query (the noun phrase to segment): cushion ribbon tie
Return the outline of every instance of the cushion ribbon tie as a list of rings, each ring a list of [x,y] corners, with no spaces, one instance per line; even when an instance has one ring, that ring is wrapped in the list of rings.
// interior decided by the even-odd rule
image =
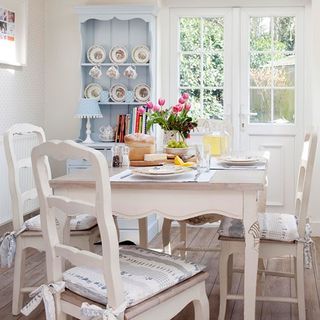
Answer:
[[[81,314],[86,317],[88,317],[93,320],[93,319],[110,320],[118,320],[118,316],[127,308],[127,304],[125,300],[118,308],[114,310],[110,307],[107,305],[106,309],[103,309],[98,306],[94,305],[91,305],[87,303],[82,303],[81,308]]]
[[[0,239],[0,267],[3,268],[9,268],[12,266],[14,259],[16,251],[16,239],[20,234],[26,230],[26,226],[24,224],[21,229],[16,232],[14,231],[10,232],[6,232]]]
[[[59,281],[57,282],[48,284],[44,284],[39,287],[33,291],[29,295],[32,299],[28,304],[21,309],[21,313],[26,316],[27,316],[38,307],[42,300],[44,303],[46,316],[46,320],[56,320],[56,314],[54,296],[56,294],[63,292],[65,288],[65,281]]]

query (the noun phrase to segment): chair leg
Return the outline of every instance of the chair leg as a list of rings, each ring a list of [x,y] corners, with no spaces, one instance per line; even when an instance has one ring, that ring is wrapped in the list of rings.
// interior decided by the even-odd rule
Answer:
[[[296,283],[297,290],[298,308],[299,320],[305,320],[306,318],[305,302],[304,283],[304,265],[303,248],[303,244],[298,244],[297,252],[296,265],[296,273],[297,285]]]
[[[170,240],[171,228],[172,220],[170,219],[164,218],[162,229],[162,235],[163,251],[166,252],[170,253],[171,249],[169,246],[170,244]]]
[[[224,320],[225,318],[226,308],[227,302],[228,284],[229,266],[230,266],[232,262],[233,264],[232,257],[230,261],[229,258],[230,256],[226,249],[224,244],[221,241],[221,250],[219,264],[220,289],[220,300],[219,315],[218,319],[220,320]]]
[[[194,319],[197,320],[209,320],[209,304],[208,299],[206,294],[205,283],[203,283],[200,290],[199,295],[199,299],[193,301],[194,311]]]
[[[230,254],[228,260],[227,272],[228,274],[227,282],[228,280],[227,289],[227,293],[231,291],[232,284],[233,268],[233,254]]]
[[[17,243],[15,260],[14,269],[13,294],[12,301],[12,315],[16,315],[20,314],[20,311],[23,306],[23,299],[24,295],[21,291],[24,285],[25,265],[25,250],[23,247],[22,241],[21,239],[17,239]]]
[[[180,229],[180,242],[182,242],[183,248],[184,249],[180,250],[180,255],[184,260],[186,256],[186,249],[185,251],[187,244],[186,246],[187,238],[187,225],[185,221],[179,221]]]

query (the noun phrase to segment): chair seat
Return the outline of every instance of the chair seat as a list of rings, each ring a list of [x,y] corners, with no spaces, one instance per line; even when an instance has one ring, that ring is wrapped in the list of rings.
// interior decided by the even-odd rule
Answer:
[[[260,239],[271,240],[289,242],[295,241],[299,239],[298,229],[297,225],[297,221],[295,216],[290,214],[268,213],[258,213],[258,220],[260,228]],[[242,220],[225,217],[222,221],[218,230],[221,239],[229,238],[237,240],[244,240],[244,226]]]
[[[120,248],[119,252],[121,273],[127,306],[133,306],[189,278],[203,270],[204,266],[182,260],[181,258],[145,249],[135,246],[125,246]],[[105,285],[103,274],[101,270],[83,267],[75,267],[64,272],[63,279],[66,284],[66,288],[81,296],[105,305],[107,304],[107,289]]]
[[[74,231],[75,230],[86,230],[90,229],[96,225],[97,221],[95,217],[86,214],[82,214],[75,217],[73,217],[70,221],[70,230]],[[28,231],[41,231],[41,228],[40,215],[31,218],[25,221],[25,225]]]

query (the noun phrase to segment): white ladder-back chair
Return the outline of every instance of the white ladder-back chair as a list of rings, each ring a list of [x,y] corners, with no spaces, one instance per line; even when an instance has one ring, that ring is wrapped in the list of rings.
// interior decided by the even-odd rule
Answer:
[[[317,145],[317,135],[308,132],[305,136],[298,176],[295,203],[295,214],[259,213],[260,237],[260,242],[259,257],[269,259],[283,257],[294,257],[294,272],[290,273],[261,271],[267,275],[269,273],[274,276],[294,278],[296,283],[296,297],[257,296],[257,301],[297,303],[298,307],[299,320],[306,320],[304,285],[304,249],[308,236],[306,236],[306,226],[308,222],[308,216],[307,214],[312,175]],[[244,252],[245,246],[243,235],[244,229],[241,220],[227,218],[222,221],[219,232],[220,236],[221,249],[219,270],[220,276],[220,303],[219,320],[225,319],[226,307],[227,300],[243,299],[243,297],[229,292],[231,285],[233,272],[240,272],[233,268],[232,258],[234,253]],[[316,269],[316,262],[313,261],[314,266]]]
[[[111,191],[107,166],[103,155],[97,151],[86,147],[80,146],[72,141],[51,141],[43,144],[33,149],[32,156],[33,169],[40,202],[40,211],[47,256],[47,273],[51,288],[66,287],[65,292],[55,291],[56,311],[56,320],[65,319],[67,314],[77,318],[88,316],[106,319],[170,319],[192,301],[195,308],[195,320],[209,320],[209,307],[205,289],[205,280],[208,274],[203,272],[201,267],[195,264],[186,262],[179,258],[135,246],[129,246],[119,247],[116,228],[112,214],[111,199]],[[61,190],[58,195],[54,195],[49,183],[50,177],[46,164],[46,157],[60,160],[73,159],[86,159],[92,164],[91,175],[95,182],[95,189],[90,202],[85,202],[69,191],[67,196]],[[102,256],[91,252],[78,250],[70,245],[63,244],[59,238],[55,222],[55,214],[58,211],[66,216],[65,220],[67,224],[70,217],[85,211],[96,217],[101,232],[102,250]],[[63,273],[61,262],[66,259],[74,266]],[[23,314],[29,314],[32,302],[23,309]]]
[[[16,238],[16,249],[14,271],[13,298],[12,313],[15,315],[19,314],[23,301],[23,294],[32,290],[33,288],[24,287],[24,283],[25,249],[29,247],[34,248],[40,251],[44,251],[44,245],[41,231],[40,216],[38,215],[24,222],[24,215],[32,211],[36,212],[39,208],[38,201],[38,197],[34,182],[31,163],[31,151],[34,146],[41,144],[46,141],[44,132],[42,128],[28,123],[19,123],[10,127],[4,135],[4,145],[8,169],[8,176],[12,207],[12,218],[14,231],[19,234]],[[82,214],[73,221],[73,227],[71,233],[71,240],[73,244],[85,249],[93,250],[93,243],[99,238],[99,231],[95,219]]]

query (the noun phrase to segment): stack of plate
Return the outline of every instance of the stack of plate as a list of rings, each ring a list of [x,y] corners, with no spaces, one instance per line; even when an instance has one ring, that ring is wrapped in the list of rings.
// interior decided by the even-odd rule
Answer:
[[[188,173],[192,172],[192,169],[186,167],[174,166],[155,166],[157,167],[152,167],[146,168],[148,167],[137,168],[132,170],[132,174],[151,178],[170,178],[175,177]]]
[[[263,160],[260,159],[262,158],[250,156],[225,156],[227,157],[222,157],[218,160],[222,163],[231,166],[248,166],[255,165]]]

